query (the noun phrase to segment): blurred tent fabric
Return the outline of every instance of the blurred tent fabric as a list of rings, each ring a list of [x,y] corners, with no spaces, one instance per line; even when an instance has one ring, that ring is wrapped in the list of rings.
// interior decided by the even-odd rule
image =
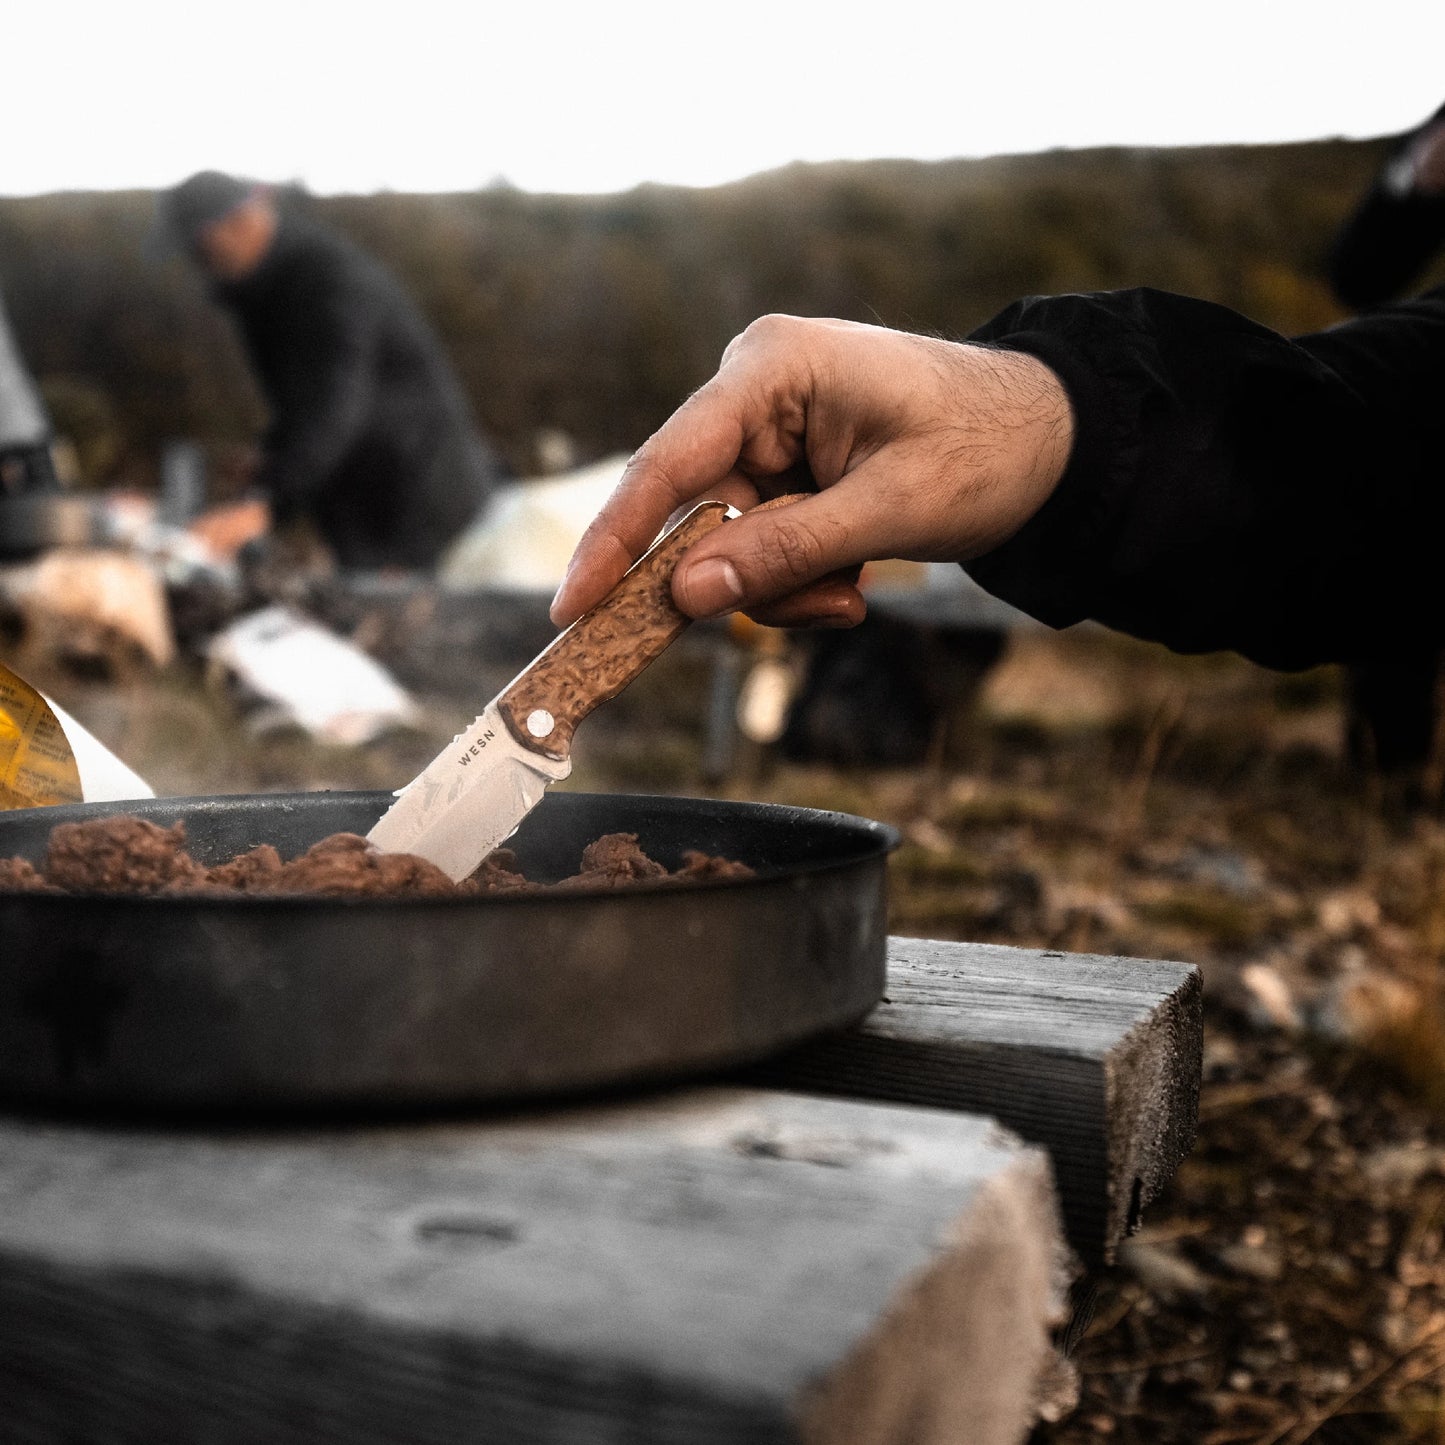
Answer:
[[[23,359],[11,328],[2,297],[0,297],[0,500],[20,493],[53,490],[56,485],[55,471],[50,453],[51,425],[40,391]]]
[[[513,591],[555,591],[581,535],[620,480],[627,461],[626,454],[616,454],[588,466],[557,476],[502,486],[495,491],[484,515],[449,548],[438,565],[438,578],[444,587],[461,590],[482,588]]]
[[[3,303],[0,298],[0,449],[44,445],[49,439],[50,425],[39,391],[21,357]]]

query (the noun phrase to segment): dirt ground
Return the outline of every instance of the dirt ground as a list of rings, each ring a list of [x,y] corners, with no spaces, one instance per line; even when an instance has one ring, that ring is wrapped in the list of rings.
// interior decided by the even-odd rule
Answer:
[[[1198,1145],[1099,1291],[1093,1322],[1076,1353],[1081,1403],[1065,1420],[1039,1427],[1033,1445],[1102,1440],[1199,1445],[1445,1441],[1445,1040],[1439,972],[1445,945],[1445,826],[1436,812],[1408,814],[1343,768],[1338,678],[1330,670],[1280,678],[1229,658],[1184,659],[1096,632],[1017,636],[970,717],[919,769],[868,773],[784,765],[754,749],[720,787],[697,780],[697,670],[665,662],[580,736],[574,787],[706,792],[844,809],[896,823],[906,838],[892,868],[893,932],[1195,961],[1205,973],[1207,1040]],[[222,702],[182,676],[122,689],[53,687],[64,703],[166,793],[397,786],[471,715],[453,702],[434,705],[424,727],[365,749],[319,749],[299,738],[254,741]]]

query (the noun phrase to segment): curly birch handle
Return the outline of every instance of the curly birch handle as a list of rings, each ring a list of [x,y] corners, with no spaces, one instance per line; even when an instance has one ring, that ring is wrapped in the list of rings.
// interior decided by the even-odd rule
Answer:
[[[672,574],[683,553],[726,520],[730,509],[722,501],[701,503],[638,560],[605,599],[571,625],[497,697],[496,704],[514,737],[526,748],[558,759],[567,756],[575,728],[592,709],[616,696],[682,632],[691,620],[671,601]]]

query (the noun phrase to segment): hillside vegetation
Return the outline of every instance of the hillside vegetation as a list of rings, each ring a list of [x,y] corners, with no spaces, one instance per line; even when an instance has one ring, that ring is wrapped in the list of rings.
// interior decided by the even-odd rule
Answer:
[[[533,195],[502,187],[455,195],[294,196],[292,201],[334,223],[392,265],[436,322],[470,391],[479,420],[521,470],[532,468],[538,430],[559,427],[574,439],[581,459],[635,446],[713,369],[725,343],[755,316],[773,310],[870,320],[957,338],[1019,294],[1148,284],[1219,300],[1288,332],[1316,328],[1339,318],[1322,276],[1330,237],[1380,161],[1384,143],[1328,141],[1295,145],[1160,150],[1115,148],[974,161],[799,164],[723,187],[698,190],[651,186],[604,197]],[[228,326],[183,262],[157,263],[145,255],[153,197],[136,191],[0,200],[0,282],[21,342],[63,428],[76,437],[88,481],[121,471],[144,480],[164,438],[186,434],[220,442],[251,437],[263,414]]]

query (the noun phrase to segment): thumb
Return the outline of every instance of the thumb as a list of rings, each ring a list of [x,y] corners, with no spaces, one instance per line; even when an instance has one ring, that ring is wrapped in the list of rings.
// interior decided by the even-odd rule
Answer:
[[[763,606],[796,593],[823,578],[867,559],[855,551],[854,530],[846,520],[847,499],[835,488],[823,493],[777,498],[720,527],[684,555],[673,577],[673,597],[681,610],[696,619]]]

